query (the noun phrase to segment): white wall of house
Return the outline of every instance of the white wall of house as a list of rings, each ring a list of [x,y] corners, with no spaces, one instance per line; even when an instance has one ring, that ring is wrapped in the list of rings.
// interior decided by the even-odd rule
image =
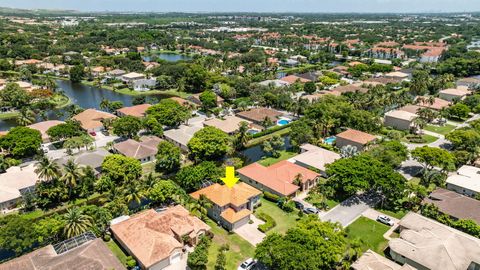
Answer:
[[[385,125],[400,130],[409,130],[412,124],[412,121],[410,121],[393,117],[386,115],[385,118]]]
[[[473,197],[475,197],[478,193],[478,192],[471,190],[467,188],[458,186],[450,183],[447,183],[446,187],[450,190],[466,196]]]

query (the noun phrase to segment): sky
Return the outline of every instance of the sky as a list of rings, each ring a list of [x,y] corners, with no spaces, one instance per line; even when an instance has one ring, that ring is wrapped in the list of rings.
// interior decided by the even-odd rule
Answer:
[[[330,12],[354,12],[363,13],[386,12],[392,13],[409,12],[467,12],[480,11],[480,0],[0,0],[0,6],[4,7],[34,9],[54,9],[88,11],[115,11],[122,12],[126,11],[151,12],[319,12],[323,13]]]

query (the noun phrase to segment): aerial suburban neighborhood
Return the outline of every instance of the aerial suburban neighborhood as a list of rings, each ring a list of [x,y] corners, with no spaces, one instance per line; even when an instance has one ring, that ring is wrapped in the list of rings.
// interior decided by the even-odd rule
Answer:
[[[164,1],[45,1],[0,1],[0,47],[0,270],[122,270],[126,269],[171,270],[480,270],[480,4],[473,0],[458,1],[458,5],[448,0],[363,1],[339,0],[337,4],[303,0],[227,1],[186,0],[168,3]],[[426,2],[439,6],[436,12],[425,12]]]

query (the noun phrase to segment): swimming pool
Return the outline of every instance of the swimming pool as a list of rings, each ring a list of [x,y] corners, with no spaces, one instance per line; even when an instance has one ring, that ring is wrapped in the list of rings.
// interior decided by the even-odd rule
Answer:
[[[261,131],[254,129],[251,129],[247,130],[247,133],[251,135],[253,135],[258,133]]]
[[[287,125],[292,121],[289,119],[283,118],[279,120],[278,119],[277,124],[279,126],[283,126]]]
[[[324,139],[324,143],[327,144],[331,145],[336,141],[336,137],[334,136],[332,136]]]

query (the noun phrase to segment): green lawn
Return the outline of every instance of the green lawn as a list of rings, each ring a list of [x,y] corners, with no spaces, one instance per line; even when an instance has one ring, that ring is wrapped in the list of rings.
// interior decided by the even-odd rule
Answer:
[[[361,217],[346,228],[347,234],[348,239],[360,239],[362,246],[363,251],[370,249],[382,255],[384,250],[388,246],[388,241],[382,236],[391,228],[388,226],[380,223],[365,217]]]
[[[327,201],[326,202],[329,208],[330,209],[331,209],[338,205],[340,202],[337,201],[333,199],[327,199]]]
[[[246,145],[247,148],[255,146],[264,142],[264,141],[269,139],[277,135],[281,137],[290,133],[291,129],[292,128],[289,127],[282,129],[267,135],[261,137],[255,138],[249,141],[248,142]]]
[[[445,135],[447,134],[454,129],[455,129],[455,126],[448,124],[447,124],[443,126],[429,125],[424,128],[425,130],[433,132],[438,134]]]
[[[53,103],[54,101],[55,107],[56,109],[60,109],[65,107],[71,104],[71,101],[69,97],[65,95],[61,94],[56,94],[52,99]]]
[[[284,234],[289,228],[293,227],[297,223],[298,213],[296,210],[292,213],[288,213],[279,208],[275,203],[266,200],[262,198],[261,201],[262,205],[256,209],[255,214],[264,213],[272,217],[275,221],[277,225],[266,233],[276,232]]]
[[[422,137],[422,142],[418,142],[409,140],[407,137],[405,137],[401,139],[403,142],[417,144],[429,144],[434,142],[438,140],[440,138],[426,134],[424,134],[420,137]]]
[[[144,175],[148,174],[152,172],[155,172],[155,162],[150,162],[142,164],[142,168],[143,172]]]
[[[280,157],[276,158],[272,157],[267,157],[259,161],[260,164],[267,167],[278,162],[289,159],[290,158],[297,155],[297,153],[284,150],[280,152]]]
[[[17,118],[19,116],[19,112],[7,112],[5,113],[0,113],[0,120],[4,120]]]
[[[124,253],[122,249],[118,246],[116,242],[113,239],[108,242],[106,242],[107,245],[112,252],[119,260],[123,265],[126,265],[128,255]]]
[[[213,220],[208,220],[207,223],[211,228],[211,232],[215,235],[213,239],[212,244],[209,249],[207,269],[212,270],[214,269],[215,264],[219,248],[224,244],[228,244],[230,248],[226,253],[226,270],[235,270],[241,262],[248,258],[253,257],[255,248],[248,242],[235,233],[230,233],[221,227],[219,227]]]
[[[394,218],[401,219],[407,214],[407,212],[402,210],[398,211],[393,211],[381,209],[375,209],[378,211],[386,215]]]

